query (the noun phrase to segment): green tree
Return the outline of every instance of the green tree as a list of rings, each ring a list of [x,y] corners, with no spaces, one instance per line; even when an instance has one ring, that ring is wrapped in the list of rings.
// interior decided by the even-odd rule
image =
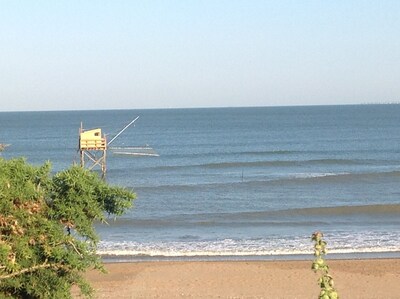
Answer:
[[[50,174],[50,162],[38,167],[30,165],[24,159],[0,160],[0,298],[71,298],[71,287],[76,284],[84,295],[91,298],[93,290],[83,276],[84,272],[89,269],[97,269],[104,271],[100,257],[95,254],[99,239],[94,228],[95,221],[106,221],[106,214],[119,215],[131,207],[135,194],[123,188],[109,186],[94,173],[77,166],[53,175]]]

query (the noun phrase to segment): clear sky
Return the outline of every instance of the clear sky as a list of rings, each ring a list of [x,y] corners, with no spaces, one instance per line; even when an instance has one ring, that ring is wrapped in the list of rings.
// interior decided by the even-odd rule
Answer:
[[[122,1],[118,0],[97,1],[55,0],[0,0],[0,111],[41,110],[120,109],[179,107],[263,106],[400,102],[400,1],[337,0],[333,1],[239,0]]]

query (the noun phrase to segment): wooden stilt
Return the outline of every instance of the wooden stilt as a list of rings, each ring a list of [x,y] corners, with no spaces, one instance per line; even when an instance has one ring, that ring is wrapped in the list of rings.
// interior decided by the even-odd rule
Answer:
[[[100,167],[102,174],[102,178],[105,178],[107,168],[106,167],[106,156],[107,146],[106,137],[102,135],[101,130],[102,129],[84,130],[81,122],[81,126],[79,132],[79,146],[80,158],[81,166],[89,169],[90,170],[94,169],[96,166]]]

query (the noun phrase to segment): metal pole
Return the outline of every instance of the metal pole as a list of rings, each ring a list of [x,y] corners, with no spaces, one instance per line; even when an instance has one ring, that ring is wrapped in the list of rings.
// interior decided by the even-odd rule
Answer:
[[[138,116],[127,125],[113,138],[109,141],[107,145],[109,145],[121,134],[132,124],[140,117]]]

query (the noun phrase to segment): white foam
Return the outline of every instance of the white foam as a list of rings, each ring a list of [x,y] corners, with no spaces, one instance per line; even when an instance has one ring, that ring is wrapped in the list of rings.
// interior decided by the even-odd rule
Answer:
[[[172,257],[219,256],[223,257],[236,256],[272,256],[303,255],[312,254],[312,242],[308,239],[296,238],[283,240],[278,238],[273,239],[253,240],[235,240],[229,239],[212,241],[186,242],[154,242],[150,243],[130,242],[101,242],[97,253],[101,255],[110,256],[130,256],[135,257],[146,256],[153,257],[157,256]],[[398,238],[386,243],[382,239],[378,239],[374,236],[360,243],[360,236],[352,236],[351,240],[348,235],[343,235],[339,239],[335,239],[334,242],[329,242],[328,247],[329,253],[341,254],[358,253],[379,253],[400,252],[400,245]]]
[[[331,172],[321,173],[315,172],[317,173],[292,173],[293,177],[298,178],[305,178],[303,179],[312,178],[320,178],[334,176],[338,176],[347,175],[350,173],[346,172],[333,173]]]

